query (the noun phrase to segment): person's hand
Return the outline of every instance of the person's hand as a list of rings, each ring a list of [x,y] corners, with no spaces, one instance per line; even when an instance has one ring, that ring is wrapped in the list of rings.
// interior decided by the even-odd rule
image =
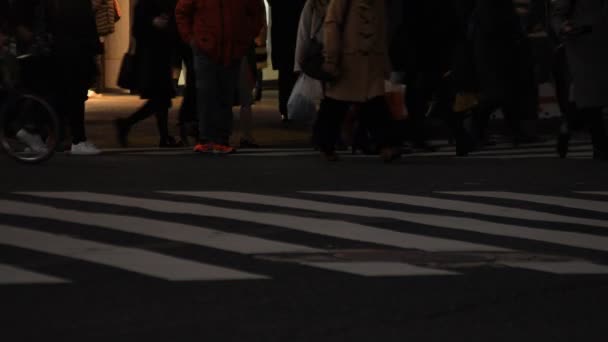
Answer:
[[[160,15],[162,16],[158,16],[153,19],[153,26],[158,29],[161,30],[162,30],[168,27],[169,22],[169,18],[168,15],[164,14]]]
[[[322,70],[326,73],[331,76],[335,79],[338,78],[339,75],[339,71],[337,65],[332,63],[324,63],[322,67]]]
[[[255,43],[257,47],[259,47],[264,46],[265,40],[265,39],[260,37],[256,37],[254,40]]]

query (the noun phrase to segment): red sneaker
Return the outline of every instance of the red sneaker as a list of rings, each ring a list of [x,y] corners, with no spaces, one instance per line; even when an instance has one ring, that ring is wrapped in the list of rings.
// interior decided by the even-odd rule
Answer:
[[[236,149],[232,147],[227,145],[217,144],[213,144],[213,152],[217,154],[232,154],[236,152]]]
[[[214,147],[212,143],[199,143],[197,144],[196,144],[193,150],[194,152],[199,153],[213,153],[214,151]]]

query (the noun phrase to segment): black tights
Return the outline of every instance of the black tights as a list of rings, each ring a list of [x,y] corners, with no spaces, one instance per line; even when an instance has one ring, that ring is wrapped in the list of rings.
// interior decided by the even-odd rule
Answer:
[[[340,134],[340,129],[346,114],[352,104],[349,102],[341,101],[330,98],[324,98],[321,103],[317,118],[313,127],[315,140],[321,151],[328,153],[334,152],[337,141]],[[391,126],[389,110],[386,101],[384,97],[380,96],[361,104],[358,111],[358,118],[361,125],[370,131],[372,137],[379,147],[396,146],[396,137]]]
[[[129,117],[125,120],[129,128],[141,121],[144,120],[153,115],[156,117],[157,125],[161,140],[164,141],[169,137],[168,126],[168,110],[170,107],[170,100],[164,99],[149,99],[144,105]]]

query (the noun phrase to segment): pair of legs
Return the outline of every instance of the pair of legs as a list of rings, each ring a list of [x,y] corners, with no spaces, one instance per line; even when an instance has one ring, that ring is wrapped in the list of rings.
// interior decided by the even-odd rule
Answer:
[[[120,144],[124,146],[128,145],[126,140],[128,133],[133,126],[139,122],[155,115],[160,138],[160,147],[176,147],[177,145],[174,139],[169,135],[168,126],[168,112],[171,105],[171,98],[155,97],[147,100],[145,104],[129,117],[125,119],[119,119],[115,122],[117,126]]]
[[[332,98],[326,97],[321,102],[320,108],[313,129],[317,145],[324,154],[330,156],[335,154],[335,147],[341,132],[341,126],[348,111],[353,103],[337,100]],[[359,106],[358,115],[359,123],[369,131],[372,137],[381,149],[394,147],[397,143],[395,135],[392,129],[389,111],[385,98],[382,96],[378,96],[358,105]]]
[[[196,77],[194,68],[193,55],[191,47],[185,43],[182,47],[182,56],[186,71],[186,81],[182,105],[181,106],[179,111],[178,122],[180,129],[180,138],[185,145],[189,145],[188,136],[192,134],[195,129],[197,121],[196,92]]]
[[[199,137],[200,143],[205,144],[210,143],[224,146],[228,146],[230,137],[232,133],[233,118],[232,107],[234,103],[234,95],[237,89],[238,83],[239,73],[242,61],[238,60],[227,65],[220,64],[214,61],[201,52],[195,50],[194,57],[194,61],[197,83],[197,106],[199,125]]]

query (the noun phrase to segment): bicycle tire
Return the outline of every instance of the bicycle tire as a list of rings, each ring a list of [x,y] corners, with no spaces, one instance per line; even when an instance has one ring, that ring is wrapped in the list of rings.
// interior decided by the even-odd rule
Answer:
[[[11,101],[11,105],[5,106],[0,113],[0,145],[5,152],[13,159],[26,164],[36,164],[44,162],[48,160],[54,155],[58,142],[58,138],[60,127],[60,123],[57,114],[50,104],[42,98],[29,94],[21,94]],[[23,117],[27,113],[17,112],[25,103],[30,104],[35,104],[38,111],[38,116],[43,118],[47,128],[50,133],[45,141],[46,151],[26,153],[15,148],[15,144],[16,138],[8,134],[11,124],[15,118]],[[11,113],[11,111],[16,111],[16,113]]]

